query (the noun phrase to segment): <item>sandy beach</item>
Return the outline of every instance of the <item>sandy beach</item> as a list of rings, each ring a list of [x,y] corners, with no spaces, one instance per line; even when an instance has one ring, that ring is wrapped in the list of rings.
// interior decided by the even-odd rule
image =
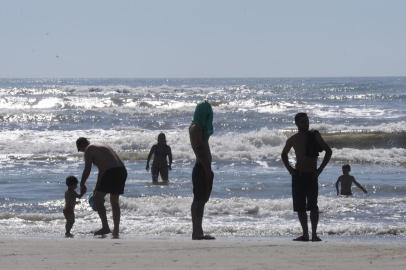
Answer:
[[[0,242],[0,269],[375,269],[406,269],[406,243],[394,242],[360,241],[362,242],[330,240],[319,243],[297,243],[286,239],[270,240],[242,240],[220,239],[213,241],[194,241],[173,238],[167,239],[66,239],[8,239],[2,238]]]

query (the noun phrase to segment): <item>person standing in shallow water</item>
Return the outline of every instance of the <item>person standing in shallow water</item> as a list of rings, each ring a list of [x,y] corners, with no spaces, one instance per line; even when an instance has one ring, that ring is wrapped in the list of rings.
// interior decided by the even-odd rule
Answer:
[[[158,143],[152,146],[149,153],[147,160],[146,169],[148,172],[149,168],[149,164],[152,154],[154,157],[151,169],[151,174],[153,183],[158,183],[158,176],[161,175],[161,178],[164,183],[168,183],[168,169],[171,170],[172,160],[172,155],[170,146],[167,145],[166,141],[166,137],[164,133],[160,133],[158,136]],[[169,164],[167,163],[169,158]]]
[[[351,170],[351,166],[348,164],[342,166],[342,170],[343,174],[337,180],[335,185],[336,187],[337,195],[352,196],[352,192],[351,188],[353,183],[365,193],[368,193],[366,189],[360,184],[357,182],[353,176],[349,174]],[[339,183],[341,183],[341,192],[339,189]]]
[[[114,225],[113,233],[113,238],[118,238],[119,236],[120,211],[119,200],[119,196],[124,193],[124,189],[127,176],[127,172],[123,163],[116,153],[109,146],[92,144],[85,138],[82,137],[76,140],[76,145],[79,152],[84,152],[85,165],[80,183],[80,195],[86,193],[87,189],[85,184],[90,174],[92,163],[96,165],[99,171],[93,195],[95,207],[102,222],[102,228],[94,233],[94,235],[104,235],[111,232],[108,223],[106,213],[106,209],[104,205],[105,196],[109,193]]]
[[[308,218],[306,210],[310,211],[310,215],[312,230],[312,241],[321,241],[317,234],[317,227],[319,219],[319,211],[317,203],[318,195],[318,177],[328,163],[332,155],[332,151],[322,138],[319,132],[313,130],[309,132],[309,120],[306,113],[298,113],[295,117],[295,123],[299,131],[288,139],[281,155],[282,161],[292,177],[292,189],[293,205],[294,211],[298,213],[298,216],[303,232],[302,236],[295,238],[294,241],[309,241],[308,222]],[[288,154],[293,146],[297,160],[294,168],[289,164]],[[326,152],[319,168],[317,166],[318,154],[323,151]]]
[[[209,145],[209,138],[213,133],[213,128],[212,124],[213,118],[213,113],[211,105],[206,100],[196,106],[192,122],[189,128],[189,134],[191,145],[196,157],[196,161],[192,173],[193,193],[194,197],[191,207],[192,224],[193,228],[192,237],[193,240],[211,240],[216,239],[212,236],[203,233],[202,224],[205,204],[207,203],[211,194],[214,176],[211,167],[212,158]]]

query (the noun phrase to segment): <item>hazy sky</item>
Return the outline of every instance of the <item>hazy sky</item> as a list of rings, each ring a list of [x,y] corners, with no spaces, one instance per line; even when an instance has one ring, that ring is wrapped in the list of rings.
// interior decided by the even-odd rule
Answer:
[[[406,75],[406,1],[382,0],[314,0],[281,1],[263,0],[108,0],[0,0],[0,77],[273,77],[334,76],[367,76]]]

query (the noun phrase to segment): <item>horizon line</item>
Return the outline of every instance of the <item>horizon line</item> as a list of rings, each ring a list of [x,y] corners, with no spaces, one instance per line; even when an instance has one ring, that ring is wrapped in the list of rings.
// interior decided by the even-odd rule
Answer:
[[[241,76],[236,77],[226,76],[216,76],[210,77],[206,76],[198,77],[183,77],[181,76],[177,77],[173,76],[167,77],[161,77],[155,76],[147,77],[130,77],[124,76],[122,77],[118,76],[104,77],[91,76],[87,77],[77,76],[78,77],[71,76],[67,76],[33,77],[26,76],[18,77],[1,77],[0,75],[0,80],[9,79],[141,79],[139,80],[146,79],[154,80],[155,79],[164,80],[195,79],[334,79],[357,78],[405,78],[406,75],[372,75],[364,76],[351,75],[347,76],[245,76],[247,77]]]

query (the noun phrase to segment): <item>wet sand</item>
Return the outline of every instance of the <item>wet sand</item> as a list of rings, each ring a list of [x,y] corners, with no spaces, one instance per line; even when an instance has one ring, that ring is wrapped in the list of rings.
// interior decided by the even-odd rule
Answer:
[[[332,240],[319,243],[299,243],[284,239],[270,240],[246,240],[218,239],[214,241],[193,241],[185,239],[172,238],[164,239],[120,239],[116,240],[108,238],[102,239],[14,239],[0,238],[0,269],[212,269],[341,269],[386,269],[406,269],[406,243],[399,241],[394,242],[386,241],[342,241]]]

